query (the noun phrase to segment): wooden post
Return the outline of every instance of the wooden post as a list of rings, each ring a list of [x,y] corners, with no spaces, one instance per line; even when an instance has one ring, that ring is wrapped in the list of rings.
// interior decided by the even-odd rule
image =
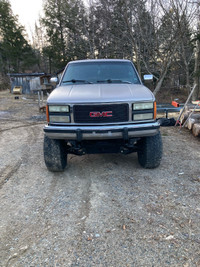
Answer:
[[[40,92],[38,90],[38,105],[40,109]]]

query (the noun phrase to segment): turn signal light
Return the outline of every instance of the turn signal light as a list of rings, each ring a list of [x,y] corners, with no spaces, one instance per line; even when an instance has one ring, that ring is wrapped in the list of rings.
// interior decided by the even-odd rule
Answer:
[[[156,102],[154,102],[154,120],[156,120],[157,113],[157,109]]]
[[[46,105],[46,119],[49,124],[49,114],[48,105]]]

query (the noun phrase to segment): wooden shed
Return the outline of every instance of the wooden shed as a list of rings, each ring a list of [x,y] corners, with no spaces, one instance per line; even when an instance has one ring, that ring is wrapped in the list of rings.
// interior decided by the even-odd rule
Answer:
[[[13,88],[17,86],[19,87],[20,85],[22,88],[22,94],[29,94],[35,91],[37,91],[43,89],[51,89],[50,80],[51,76],[50,74],[40,73],[9,73],[8,75],[10,79],[11,89],[11,93],[13,93]]]

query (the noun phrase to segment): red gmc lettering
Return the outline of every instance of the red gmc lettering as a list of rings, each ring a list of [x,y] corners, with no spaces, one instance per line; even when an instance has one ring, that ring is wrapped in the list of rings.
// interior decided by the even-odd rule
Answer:
[[[95,112],[90,112],[89,115],[91,117],[112,117],[113,115],[112,116],[112,111],[107,111],[99,112],[93,111]]]

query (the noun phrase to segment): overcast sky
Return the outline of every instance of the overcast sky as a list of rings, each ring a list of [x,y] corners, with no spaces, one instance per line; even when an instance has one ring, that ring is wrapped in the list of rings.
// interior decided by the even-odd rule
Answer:
[[[40,13],[42,16],[42,10],[43,0],[10,0],[11,5],[14,15],[18,15],[19,21],[26,29],[30,39],[31,39],[31,28],[33,32],[35,23],[38,19]],[[84,1],[86,4],[88,0],[84,0]]]
[[[28,35],[29,33],[29,39],[31,35],[31,28],[33,31],[35,23],[38,19],[39,18],[39,14],[42,14],[42,4],[43,0],[10,0],[11,5],[14,15],[18,15],[19,22],[26,28]]]

